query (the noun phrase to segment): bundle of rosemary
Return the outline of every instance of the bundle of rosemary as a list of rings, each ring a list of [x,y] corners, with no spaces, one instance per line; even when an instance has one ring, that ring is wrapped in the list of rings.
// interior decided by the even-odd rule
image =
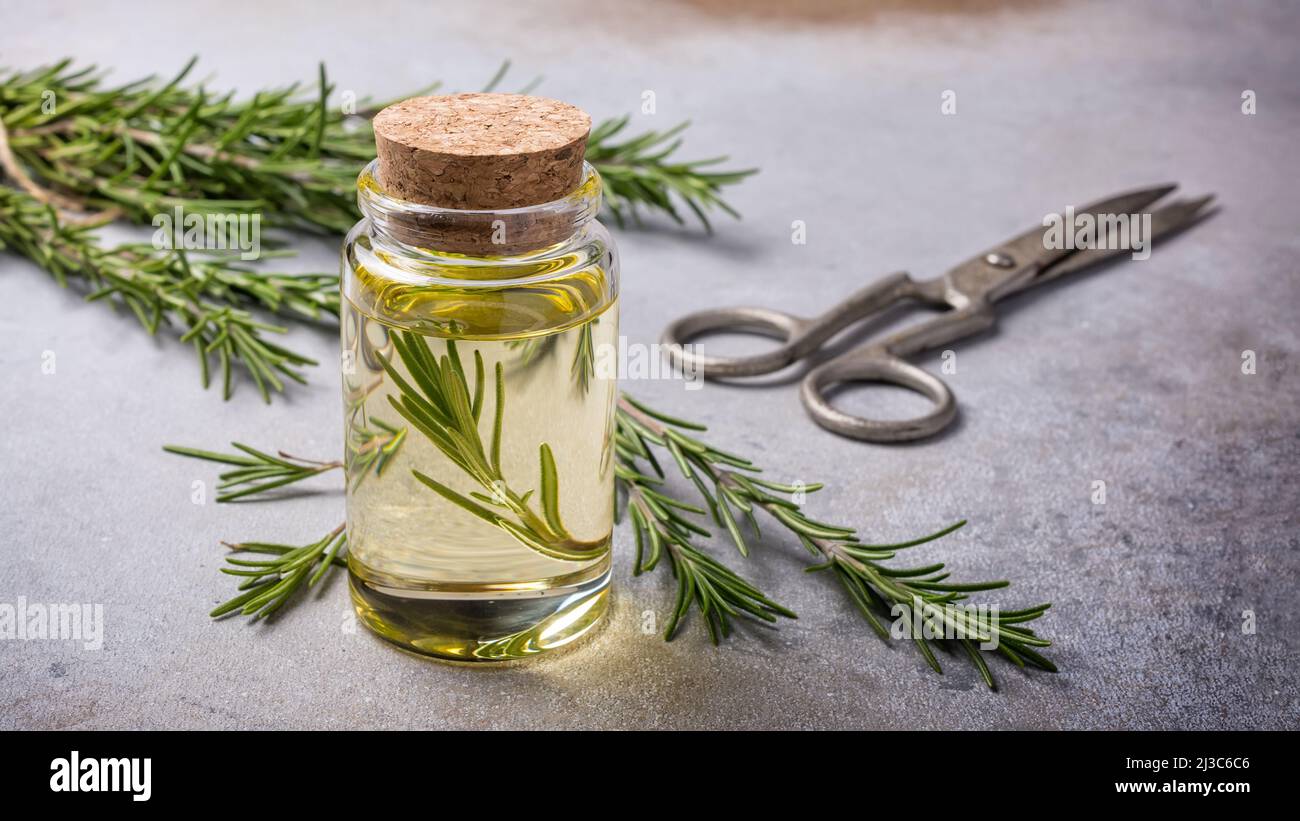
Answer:
[[[333,233],[345,233],[360,216],[355,200],[356,175],[375,150],[369,116],[385,104],[348,98],[331,103],[335,91],[322,65],[315,90],[296,85],[258,91],[248,98],[210,91],[205,83],[187,84],[195,59],[166,83],[149,77],[110,87],[95,66],[76,68],[67,61],[29,71],[0,72],[0,171],[16,188],[0,186],[0,247],[10,247],[47,269],[62,285],[72,278],[90,287],[90,297],[126,305],[151,334],[168,325],[196,349],[206,387],[210,362],[216,358],[229,397],[236,365],[250,377],[267,401],[289,379],[300,381],[310,360],[270,340],[286,328],[254,319],[249,308],[312,319],[338,313],[338,277],[333,274],[269,274],[240,263],[238,255],[155,248],[145,243],[101,248],[95,228],[117,219],[150,226],[159,214],[256,214],[270,225]],[[720,196],[722,188],[745,179],[753,170],[711,170],[727,157],[684,162],[674,161],[686,125],[622,139],[630,119],[624,117],[601,122],[591,133],[586,155],[602,174],[607,204],[618,223],[637,219],[644,208],[681,223],[683,207],[709,228],[707,213],[714,208],[735,214]],[[507,62],[487,84],[488,91],[504,82]]]
[[[297,86],[259,92],[246,100],[184,84],[194,62],[166,84],[147,79],[108,88],[94,68],[72,69],[68,63],[0,76],[0,170],[21,190],[0,186],[0,244],[32,259],[63,284],[74,279],[89,287],[89,297],[124,304],[150,333],[171,325],[198,353],[205,385],[215,356],[229,397],[234,367],[240,365],[267,399],[289,379],[301,381],[309,359],[269,340],[287,330],[258,314],[326,321],[339,311],[338,277],[328,274],[285,275],[241,265],[235,255],[200,254],[139,243],[101,247],[95,229],[117,218],[148,225],[158,211],[179,207],[195,212],[257,211],[275,225],[331,232],[345,231],[357,217],[351,190],[358,168],[372,153],[367,114],[381,106],[333,107],[323,67],[316,93],[306,97]],[[1045,613],[1050,604],[977,616],[954,605],[975,592],[1007,587],[1007,581],[953,584],[941,563],[899,568],[887,564],[900,552],[949,534],[964,523],[897,545],[863,543],[854,528],[817,521],[804,512],[804,496],[822,485],[796,487],[761,478],[757,465],[698,438],[704,427],[660,413],[624,394],[619,401],[615,439],[617,488],[636,541],[635,574],[668,565],[677,583],[676,599],[663,635],[673,639],[693,606],[715,643],[731,633],[737,617],[769,623],[796,616],[700,546],[714,523],[745,558],[760,535],[758,511],[796,538],[816,560],[807,570],[830,572],[873,630],[886,639],[897,607],[910,608],[927,635],[909,635],[929,665],[941,672],[932,644],[967,655],[991,689],[995,682],[983,655],[993,651],[1020,667],[1056,668],[1037,651],[1051,644],[1026,625]],[[615,142],[629,122],[624,118],[599,124],[591,133],[587,156],[604,178],[609,207],[620,225],[645,208],[681,221],[679,206],[691,211],[708,229],[707,211],[715,208],[734,214],[719,194],[754,171],[709,171],[720,159],[671,163],[683,126]],[[342,525],[302,546],[253,541],[234,544],[224,572],[242,579],[238,595],[212,611],[214,618],[239,612],[259,619],[271,616],[345,563],[346,536]],[[495,487],[501,476],[490,460],[481,463],[474,403],[456,418],[473,418],[474,460],[455,449],[472,432],[448,430],[457,420],[428,411],[431,398],[410,385],[397,409],[416,432],[380,420],[351,457],[356,481],[383,474],[410,434],[426,436],[455,462]],[[167,445],[167,451],[224,465],[218,502],[235,502],[343,468],[343,461],[306,459],[235,443],[233,454]],[[530,503],[532,489],[500,499],[460,497],[458,502],[527,544],[564,545],[566,534],[555,513],[557,484],[542,446],[539,512]],[[657,453],[666,454],[700,498],[691,502],[674,492]],[[472,389],[462,368],[438,367],[461,381],[456,397],[480,395],[487,381],[479,369]],[[430,360],[408,346],[399,354],[415,372]],[[583,384],[589,370],[575,362],[573,378]],[[448,488],[424,484],[447,499]],[[421,384],[439,384],[430,372]],[[504,65],[488,88],[505,77]],[[549,355],[543,348],[520,355]]]

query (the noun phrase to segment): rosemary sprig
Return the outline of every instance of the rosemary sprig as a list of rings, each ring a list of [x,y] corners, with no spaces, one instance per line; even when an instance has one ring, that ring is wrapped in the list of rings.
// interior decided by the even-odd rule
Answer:
[[[0,129],[7,129],[9,146],[34,183],[56,197],[67,196],[93,210],[111,209],[138,223],[148,223],[157,211],[181,206],[190,210],[261,211],[273,222],[344,234],[359,217],[355,201],[355,179],[362,165],[375,154],[369,117],[385,104],[359,99],[349,114],[340,101],[331,104],[334,89],[322,64],[314,90],[297,84],[259,91],[245,99],[186,82],[197,61],[192,59],[165,84],[152,76],[110,88],[96,66],[76,68],[67,60],[31,71],[0,74]],[[725,158],[671,163],[686,122],[666,132],[649,132],[616,144],[612,139],[629,124],[625,117],[600,123],[591,134],[587,156],[606,180],[608,204],[619,223],[638,206],[665,213],[681,223],[676,203],[682,203],[708,227],[706,212],[715,207],[735,215],[720,197],[722,187],[739,182],[754,171],[705,171]],[[501,80],[506,65],[489,86]],[[436,84],[414,93],[429,93]]]
[[[208,614],[215,619],[237,612],[257,620],[266,618],[281,608],[303,587],[313,587],[337,567],[346,567],[346,560],[340,555],[346,544],[345,526],[340,524],[318,541],[300,546],[253,542],[226,545],[234,554],[251,553],[275,556],[267,560],[252,560],[227,557],[227,565],[220,572],[245,579],[239,586],[240,594],[220,605]]]
[[[587,561],[607,552],[608,541],[587,542],[574,538],[564,526],[559,510],[559,478],[551,448],[544,442],[539,447],[541,514],[532,509],[532,489],[522,494],[512,488],[502,472],[500,455],[505,402],[503,364],[496,362],[494,385],[494,413],[490,443],[485,444],[478,427],[485,404],[486,375],[482,355],[474,351],[474,378],[472,388],[454,341],[446,340],[446,353],[435,356],[423,336],[407,330],[392,334],[393,346],[410,379],[403,376],[390,360],[380,355],[381,364],[400,394],[388,398],[394,409],[485,491],[466,497],[418,470],[412,471],[416,479],[446,500],[509,534],[526,547],[549,557],[571,561]]]
[[[664,632],[665,641],[673,639],[693,602],[699,610],[714,645],[731,634],[731,618],[746,615],[771,623],[779,616],[797,618],[794,612],[776,603],[733,571],[692,544],[694,536],[709,538],[709,533],[683,513],[705,514],[703,509],[671,496],[656,488],[664,480],[639,473],[625,460],[616,465],[616,476],[624,486],[636,544],[633,575],[653,570],[666,554],[677,582],[677,597]]]
[[[514,364],[521,368],[525,368],[551,354],[556,346],[559,334],[549,334],[544,336],[527,338],[520,340],[513,340],[506,342],[507,349],[515,351],[517,357]]]
[[[269,335],[286,333],[287,328],[257,319],[247,308],[256,306],[274,311],[287,310],[313,317],[337,299],[337,278],[264,275],[238,266],[228,257],[175,250],[156,250],[148,244],[128,243],[106,248],[98,244],[93,225],[64,220],[52,206],[44,205],[29,195],[0,185],[0,248],[11,248],[36,262],[64,286],[72,278],[89,286],[88,299],[109,301],[127,307],[150,335],[167,324],[178,329],[180,341],[193,345],[201,367],[202,385],[209,385],[211,360],[215,356],[220,368],[224,397],[232,395],[234,367],[238,364],[251,379],[267,402],[271,391],[283,391],[286,379],[304,383],[301,367],[316,364],[313,360],[269,340]]]
[[[584,394],[589,390],[591,380],[595,374],[595,353],[593,331],[593,327],[600,319],[595,319],[581,325],[576,331],[577,337],[574,356],[571,364],[570,373],[573,384]]]
[[[281,451],[274,456],[235,441],[231,445],[240,452],[235,454],[226,454],[174,445],[165,445],[163,449],[168,452],[232,466],[235,468],[219,475],[217,502],[221,503],[233,501],[307,479],[325,472],[343,467],[340,461],[323,462],[299,458]]]
[[[680,135],[689,125],[688,121],[662,132],[651,131],[619,142],[613,141],[629,124],[629,116],[603,121],[592,131],[588,142],[587,159],[598,169],[605,184],[606,203],[619,226],[625,225],[629,217],[638,221],[638,206],[664,212],[680,225],[683,220],[674,203],[678,199],[693,213],[706,230],[712,231],[706,212],[716,207],[737,219],[740,215],[721,198],[720,191],[725,186],[738,183],[758,170],[710,171],[705,169],[726,161],[726,156],[688,162],[669,162],[681,145]]]
[[[595,375],[595,364],[596,354],[594,340],[594,328],[601,320],[597,317],[571,330],[576,335],[575,348],[570,364],[571,381],[575,389],[583,394],[590,389],[590,381]],[[523,369],[556,353],[560,339],[564,334],[550,334],[545,336],[510,341],[506,342],[507,349],[517,352],[513,364]]]
[[[232,442],[233,454],[175,445],[164,445],[162,450],[174,454],[230,466],[234,468],[219,475],[217,503],[226,503],[263,493],[344,467],[344,462],[338,460],[320,461],[299,457],[280,451],[273,455],[238,442]],[[408,431],[371,416],[369,420],[374,427],[359,430],[359,439],[351,454],[354,488],[368,474],[381,476],[402,447]]]
[[[635,466],[639,458],[648,462],[660,477],[663,473],[649,446],[667,449],[683,475],[695,484],[715,523],[726,530],[739,552],[747,557],[750,548],[737,520],[743,516],[756,536],[760,530],[753,510],[760,509],[797,536],[808,552],[821,560],[808,571],[832,570],[863,617],[882,639],[891,635],[881,618],[894,618],[896,606],[916,609],[920,620],[943,640],[912,635],[917,650],[937,673],[943,671],[931,648],[931,640],[959,645],[991,689],[996,683],[982,655],[983,645],[994,645],[997,652],[1021,668],[1029,664],[1055,673],[1056,667],[1035,649],[1052,645],[1025,625],[1045,614],[1050,603],[1013,611],[980,613],[949,605],[966,600],[970,593],[1008,587],[1006,580],[971,583],[950,583],[943,563],[907,568],[890,568],[881,563],[895,558],[899,551],[941,538],[965,524],[964,520],[920,539],[894,544],[862,544],[854,529],[815,520],[804,513],[799,503],[778,495],[814,492],[823,485],[793,486],[757,478],[760,469],[747,459],[718,449],[683,431],[702,432],[705,427],[655,411],[624,394],[620,400],[616,448],[625,466]]]
[[[371,428],[361,427],[352,429],[357,439],[348,443],[350,451],[350,463],[349,474],[353,477],[351,486],[356,487],[369,475],[382,476],[389,465],[400,450],[407,436],[407,428],[403,427],[399,428],[373,416],[368,419]]]

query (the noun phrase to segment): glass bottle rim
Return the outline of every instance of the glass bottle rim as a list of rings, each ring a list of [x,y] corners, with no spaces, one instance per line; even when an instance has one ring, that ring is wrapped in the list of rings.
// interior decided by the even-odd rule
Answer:
[[[584,161],[582,180],[578,187],[564,197],[544,203],[504,209],[457,209],[416,202],[397,197],[387,192],[380,181],[379,161],[376,157],[362,169],[357,178],[357,196],[359,208],[369,217],[422,217],[479,222],[485,219],[535,217],[551,215],[554,219],[568,214],[575,228],[592,218],[599,212],[602,200],[602,183],[599,173],[591,163]]]

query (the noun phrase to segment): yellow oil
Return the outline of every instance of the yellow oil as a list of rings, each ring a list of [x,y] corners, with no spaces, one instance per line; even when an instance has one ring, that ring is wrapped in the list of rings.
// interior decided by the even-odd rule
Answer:
[[[469,661],[521,658],[568,644],[596,624],[607,607],[613,510],[612,429],[617,380],[595,362],[595,352],[617,344],[617,306],[612,282],[600,266],[573,264],[522,272],[517,264],[500,288],[483,285],[495,271],[466,260],[463,286],[443,259],[435,282],[414,275],[370,248],[364,237],[349,246],[342,319],[347,450],[349,567],[353,600],[361,620],[380,635],[408,649],[440,658]],[[500,415],[499,480],[486,486],[398,412],[403,387],[383,368],[386,362],[408,387],[419,383],[395,348],[396,337],[424,346],[433,359],[453,355],[466,365],[466,386],[472,394],[482,379],[481,412],[471,424],[488,450]],[[547,446],[555,467],[558,512],[569,543],[582,546],[580,558],[557,558],[431,490],[415,472],[519,525],[528,521],[499,504],[506,493],[542,518],[541,446]],[[393,444],[391,430],[404,430],[401,440],[377,473],[373,449]]]

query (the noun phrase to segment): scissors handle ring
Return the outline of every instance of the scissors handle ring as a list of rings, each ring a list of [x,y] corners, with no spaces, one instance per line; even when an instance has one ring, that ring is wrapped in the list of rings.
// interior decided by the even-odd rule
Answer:
[[[951,391],[944,382],[927,371],[885,351],[876,349],[832,360],[816,368],[807,375],[801,385],[801,398],[806,409],[817,424],[838,434],[868,442],[887,443],[917,440],[936,434],[950,424],[956,416],[957,406]],[[835,385],[852,381],[875,381],[907,388],[928,397],[936,406],[930,413],[913,419],[899,420],[871,420],[845,413],[835,408],[825,397],[826,390]]]
[[[663,332],[662,341],[670,358],[677,364],[712,377],[732,377],[760,375],[777,371],[806,354],[798,340],[808,326],[810,321],[783,312],[764,308],[747,307],[704,310],[684,316],[670,324]],[[762,354],[739,357],[708,356],[701,353],[687,342],[708,331],[748,331],[781,340],[784,344]]]
[[[900,301],[915,299],[944,305],[943,296],[915,282],[904,272],[897,272],[858,291],[820,316],[808,319],[770,309],[751,307],[704,310],[679,318],[665,329],[662,340],[671,359],[679,366],[692,368],[708,377],[729,377],[752,376],[775,372],[798,360],[810,355],[835,334],[854,322],[874,314]],[[685,346],[688,340],[711,331],[747,331],[782,340],[783,345],[761,354],[738,357],[707,356]]]

